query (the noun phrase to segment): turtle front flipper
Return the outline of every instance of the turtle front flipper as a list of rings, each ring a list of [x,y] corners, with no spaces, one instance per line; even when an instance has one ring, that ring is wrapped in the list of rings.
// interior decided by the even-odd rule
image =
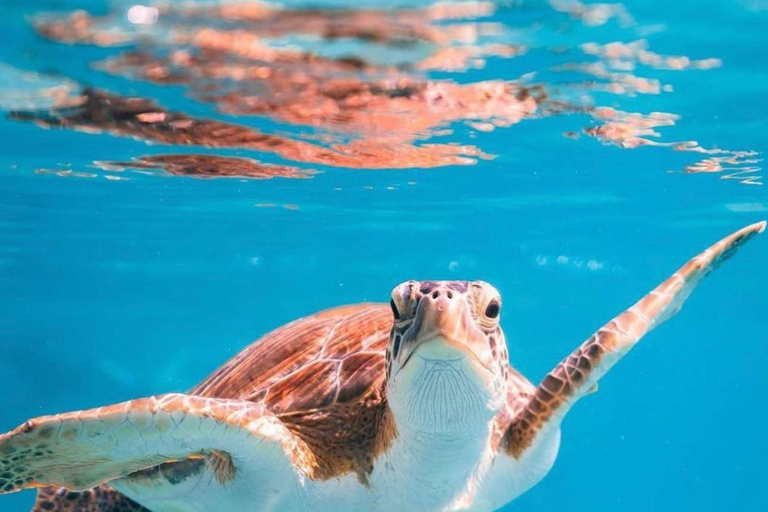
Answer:
[[[42,487],[38,491],[37,498],[31,512],[152,512],[105,485],[101,485],[92,489],[80,492],[69,491],[65,488]]]
[[[255,460],[281,458],[291,464],[303,452],[283,424],[261,405],[246,401],[207,398],[178,394],[167,394],[95,409],[37,418],[0,437],[0,494],[36,487],[59,486],[76,491],[88,489],[167,462],[205,457],[218,481],[223,484],[235,477],[240,461],[247,461],[252,468]]]
[[[575,402],[595,388],[598,380],[648,332],[677,313],[685,300],[697,284],[721,263],[733,255],[742,244],[765,229],[767,223],[761,222],[746,227],[721,240],[691,260],[670,277],[635,304],[605,325],[552,370],[540,384],[527,403],[514,418],[504,433],[503,446],[510,455],[519,458],[540,438],[545,437],[545,433],[558,428],[564,416]]]

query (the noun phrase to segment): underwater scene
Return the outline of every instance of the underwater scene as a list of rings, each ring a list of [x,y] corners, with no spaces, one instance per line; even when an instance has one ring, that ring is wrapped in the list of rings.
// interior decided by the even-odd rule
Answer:
[[[620,3],[544,0],[422,2],[414,0],[189,0],[6,0],[0,7],[0,430],[1,512],[189,512],[568,511],[611,512],[767,510],[768,410],[768,250],[765,160],[768,143],[768,0],[630,0]]]

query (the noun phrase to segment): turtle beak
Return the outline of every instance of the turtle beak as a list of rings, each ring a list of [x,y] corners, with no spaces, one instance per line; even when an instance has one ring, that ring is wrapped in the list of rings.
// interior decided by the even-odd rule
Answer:
[[[410,340],[404,340],[401,357],[403,367],[414,354],[431,361],[457,361],[467,358],[474,364],[488,371],[492,364],[492,357],[488,349],[487,338],[475,325],[470,313],[469,304],[463,296],[447,288],[439,288],[421,297],[415,316],[414,327]]]

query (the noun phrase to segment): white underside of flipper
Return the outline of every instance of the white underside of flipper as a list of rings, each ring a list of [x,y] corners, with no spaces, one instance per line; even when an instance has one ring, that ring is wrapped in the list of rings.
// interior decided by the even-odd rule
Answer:
[[[390,512],[395,509],[412,512],[466,511],[471,512],[489,512],[499,509],[538,483],[552,467],[559,445],[559,432],[551,439],[544,439],[520,461],[506,456],[495,457],[486,449],[479,458],[474,443],[446,441],[454,445],[450,451],[438,450],[449,447],[423,444],[424,449],[444,456],[418,460],[423,476],[417,479],[398,470],[403,464],[400,453],[413,452],[413,445],[399,440],[389,456],[384,455],[371,476],[369,487],[363,486],[354,475],[323,481],[313,481],[299,475],[280,452],[264,450],[256,460],[241,458],[234,460],[239,469],[234,480],[220,485],[210,467],[174,485],[166,482],[153,485],[122,479],[110,483],[114,488],[154,512],[319,512]],[[464,485],[455,485],[462,479]]]
[[[446,425],[427,423],[426,419],[445,417],[465,418],[461,409],[450,414],[445,411],[458,403],[446,403],[454,394],[448,391],[478,385],[470,380],[473,373],[459,361],[438,365],[422,358],[414,360],[409,370],[416,381],[429,375],[431,380],[409,388],[416,394],[429,389],[429,396],[410,396],[407,401],[427,404],[419,410],[423,418],[409,418],[413,424],[434,429],[444,433],[428,432],[400,424],[397,437],[388,450],[376,460],[367,486],[361,484],[356,475],[350,474],[323,481],[310,479],[300,474],[285,455],[280,445],[273,441],[242,436],[228,443],[237,472],[234,479],[222,485],[208,466],[180,482],[159,478],[150,481],[127,478],[110,483],[114,488],[154,512],[334,512],[389,512],[403,509],[409,512],[492,511],[504,506],[539,481],[549,471],[557,452],[560,433],[549,439],[541,439],[536,448],[519,460],[505,456],[497,456],[491,447],[493,411],[485,406],[488,397],[478,391],[463,398],[477,403],[464,404],[470,410],[486,407],[486,411],[456,430],[447,429]]]

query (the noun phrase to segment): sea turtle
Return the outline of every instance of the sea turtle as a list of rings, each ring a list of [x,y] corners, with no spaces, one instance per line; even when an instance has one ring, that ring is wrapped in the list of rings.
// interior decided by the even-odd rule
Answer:
[[[536,388],[509,365],[504,334],[500,326],[501,298],[495,288],[481,281],[408,281],[393,289],[390,304],[358,304],[324,311],[277,329],[241,352],[188,394],[166,394],[94,409],[33,419],[0,438],[0,493],[40,487],[34,512],[140,512],[391,511],[490,511],[505,505],[542,479],[554,463],[560,440],[560,424],[572,404],[595,389],[598,380],[650,330],[676,313],[695,285],[744,242],[766,228],[763,221],[741,229],[702,252],[629,309],[606,324],[552,370]]]

